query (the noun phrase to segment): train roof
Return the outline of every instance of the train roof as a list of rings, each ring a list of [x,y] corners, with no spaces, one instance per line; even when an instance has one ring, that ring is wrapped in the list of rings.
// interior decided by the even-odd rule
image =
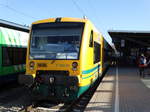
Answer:
[[[40,20],[37,21],[32,23],[33,24],[45,23],[52,22],[85,22],[89,20],[85,18],[77,18],[63,17],[59,17],[57,18],[51,18]]]
[[[87,22],[91,23],[93,25],[94,31],[100,34],[101,34],[98,30],[90,20],[84,17],[85,18],[78,18],[64,17],[59,17],[57,18],[50,18],[37,21],[32,23],[33,24],[47,23],[52,22],[85,22],[83,23]]]
[[[28,33],[29,31],[29,27],[27,26],[22,25],[15,23],[4,20],[0,19],[0,27],[4,27],[17,30],[21,31],[26,32]]]

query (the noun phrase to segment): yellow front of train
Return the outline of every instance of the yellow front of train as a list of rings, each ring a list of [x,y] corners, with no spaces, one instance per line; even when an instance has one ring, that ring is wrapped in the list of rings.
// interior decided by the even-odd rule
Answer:
[[[70,101],[76,99],[79,95],[79,85],[81,74],[81,68],[80,70],[81,64],[79,59],[80,57],[80,52],[83,33],[85,22],[86,20],[82,19],[68,18],[52,18],[54,19],[49,19],[38,21],[33,23],[31,28],[30,35],[29,45],[27,53],[26,68],[26,74],[24,78],[22,78],[22,82],[32,87],[33,95],[34,99],[46,99],[64,101]]]

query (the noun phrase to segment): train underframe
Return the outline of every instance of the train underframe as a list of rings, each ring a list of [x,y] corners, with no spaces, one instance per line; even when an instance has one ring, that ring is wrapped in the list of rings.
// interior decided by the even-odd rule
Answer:
[[[57,71],[37,71],[36,77],[34,78],[33,79],[32,75],[25,75],[20,79],[21,83],[31,86],[32,100],[45,100],[57,102],[70,102],[77,99],[82,94],[88,89],[92,86],[91,85],[81,86],[79,86],[79,81],[77,76],[69,76],[69,74],[65,71],[61,72],[61,73]]]
[[[65,71],[61,71],[61,75],[59,72],[60,71],[37,71],[36,77],[34,78],[33,79],[32,75],[24,75],[19,78],[21,79],[19,79],[22,84],[29,85],[32,89],[32,99],[35,100],[47,100],[58,101],[65,102],[72,101],[78,98],[83,92],[81,90],[85,91],[83,90],[85,89],[81,89],[78,85],[78,77],[76,76],[69,76],[69,74]]]

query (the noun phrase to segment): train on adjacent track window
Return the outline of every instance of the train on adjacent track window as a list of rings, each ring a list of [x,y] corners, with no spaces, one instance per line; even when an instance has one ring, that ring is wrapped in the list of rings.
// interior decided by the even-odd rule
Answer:
[[[0,20],[0,83],[1,85],[4,84],[11,82],[17,82],[18,74],[21,73],[25,72],[25,63],[26,57],[27,43],[29,36],[29,28],[25,26],[20,25],[6,21],[2,20]]]
[[[107,44],[102,35],[88,19],[70,18],[51,18],[34,22],[31,27],[29,44],[28,45],[26,64],[26,75],[21,75],[19,79],[20,83],[28,85],[32,88],[32,93],[33,99],[40,100],[49,100],[62,101],[66,102],[68,101],[72,101],[76,99],[81,95],[89,88],[93,85],[96,80],[100,77],[108,64],[109,63],[104,63],[104,49],[106,44]]]

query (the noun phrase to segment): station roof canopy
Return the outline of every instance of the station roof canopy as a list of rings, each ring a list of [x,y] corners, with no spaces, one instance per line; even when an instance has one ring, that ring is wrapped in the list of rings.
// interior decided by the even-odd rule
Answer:
[[[123,31],[119,30],[109,30],[108,32],[112,39],[114,43],[117,41],[119,41],[123,39],[123,40],[127,40],[133,43],[134,43],[134,46],[136,43],[136,46],[141,46],[150,47],[150,31],[127,31],[121,30]]]
[[[28,32],[29,32],[29,27],[27,26],[18,24],[4,20],[0,19],[0,28],[1,26],[4,27],[9,28],[21,31]]]

